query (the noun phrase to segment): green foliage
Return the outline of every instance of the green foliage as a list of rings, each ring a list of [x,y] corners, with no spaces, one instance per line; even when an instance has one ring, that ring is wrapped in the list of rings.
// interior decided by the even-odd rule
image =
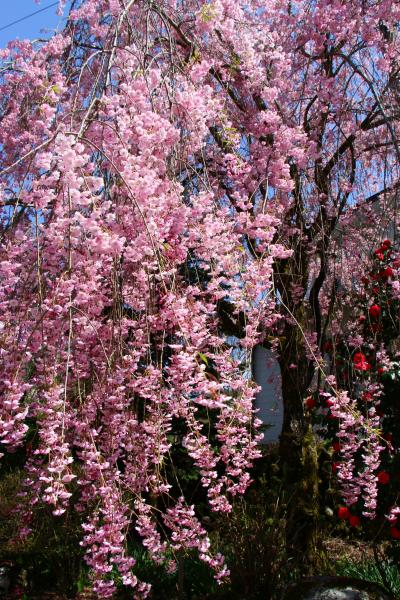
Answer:
[[[344,560],[336,563],[335,573],[340,576],[344,576],[353,577],[376,583],[385,588],[391,587],[387,590],[399,599],[400,596],[400,566],[394,562],[388,561],[379,562],[379,567],[375,561],[357,562],[349,560]]]
[[[34,511],[33,519],[30,525],[32,533],[28,539],[21,539],[19,533],[21,526],[20,514],[15,509],[17,499],[21,509],[24,500],[17,497],[21,487],[22,475],[18,469],[13,469],[7,473],[3,473],[0,479],[0,561],[12,565],[16,573],[21,572],[26,572],[28,588],[35,590],[53,590],[59,593],[73,595],[77,591],[77,583],[83,579],[85,568],[83,562],[83,553],[80,549],[79,543],[82,533],[77,514],[71,510],[61,517],[56,518],[52,515],[50,507],[37,506]]]
[[[224,597],[234,600],[255,600],[269,598],[279,598],[281,590],[290,580],[298,575],[298,568],[290,559],[286,550],[286,514],[287,508],[282,499],[282,485],[276,449],[265,450],[263,458],[258,461],[253,474],[254,482],[244,497],[235,498],[232,513],[218,517],[213,524],[213,539],[217,548],[225,555],[231,574],[231,584]]]
[[[193,554],[187,553],[177,557],[178,567],[176,571],[171,573],[166,572],[165,565],[158,565],[150,558],[147,552],[138,542],[134,542],[129,549],[130,554],[136,559],[135,575],[141,580],[152,584],[151,600],[182,600],[204,600],[208,598],[219,598],[219,587],[215,581],[211,569]],[[125,596],[126,592],[121,588],[121,599],[126,597],[132,598],[129,594]],[[171,559],[175,558],[171,554]]]

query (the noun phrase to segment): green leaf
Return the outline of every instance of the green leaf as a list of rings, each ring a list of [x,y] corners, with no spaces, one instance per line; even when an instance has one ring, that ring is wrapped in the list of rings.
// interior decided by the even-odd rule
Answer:
[[[200,352],[198,352],[198,355],[202,362],[206,364],[208,367],[208,360],[207,356]]]

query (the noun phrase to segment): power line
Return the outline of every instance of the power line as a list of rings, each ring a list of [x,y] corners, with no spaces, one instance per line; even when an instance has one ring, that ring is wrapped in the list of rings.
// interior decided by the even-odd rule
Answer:
[[[58,0],[57,1],[32,13],[14,21],[0,28],[0,32],[31,17],[36,15],[53,7],[59,4]]]

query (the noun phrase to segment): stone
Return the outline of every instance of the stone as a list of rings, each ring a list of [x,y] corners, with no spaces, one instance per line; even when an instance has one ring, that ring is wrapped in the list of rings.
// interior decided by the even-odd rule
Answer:
[[[5,566],[0,566],[0,598],[6,598],[8,594],[10,586],[10,580],[8,570]]]
[[[393,596],[387,593],[380,585],[367,581],[359,579],[346,577],[312,577],[305,578],[287,587],[282,600],[396,600]]]

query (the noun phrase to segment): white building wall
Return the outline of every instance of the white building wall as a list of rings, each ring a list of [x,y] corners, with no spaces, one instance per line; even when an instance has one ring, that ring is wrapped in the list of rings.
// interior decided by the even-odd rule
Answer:
[[[278,442],[281,433],[283,422],[283,406],[281,386],[281,374],[279,365],[271,350],[265,348],[261,345],[257,345],[253,350],[252,361],[252,367],[253,377],[257,384],[261,386],[261,390],[257,395],[255,401],[255,406],[259,411],[256,416],[268,427],[265,431],[264,437],[261,443],[265,444]]]

